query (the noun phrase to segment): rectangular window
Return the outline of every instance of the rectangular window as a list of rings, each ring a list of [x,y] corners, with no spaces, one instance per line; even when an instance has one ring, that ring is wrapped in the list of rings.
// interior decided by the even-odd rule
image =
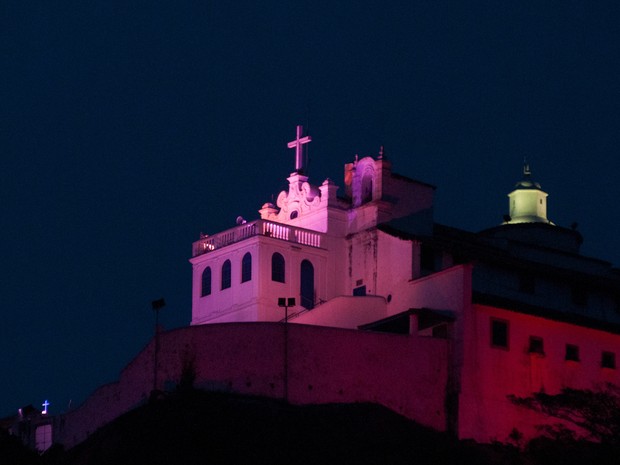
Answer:
[[[421,248],[421,269],[427,272],[431,272],[436,271],[436,256],[434,250],[428,246],[422,245]]]
[[[544,355],[544,345],[543,338],[535,336],[530,336],[529,341],[529,343],[528,352],[537,354]]]
[[[43,452],[47,450],[51,447],[52,443],[52,424],[45,424],[37,427],[35,431],[35,447],[39,452]]]
[[[491,319],[491,343],[492,347],[503,348],[508,348],[508,322],[504,320]]]
[[[357,287],[353,289],[353,296],[366,296],[366,287],[364,284],[363,286]]]
[[[604,368],[608,368],[615,369],[616,367],[616,363],[615,352],[603,351],[602,354],[601,362],[601,366]]]
[[[565,359],[565,360],[570,361],[579,361],[579,347],[576,345],[570,344],[566,344]]]

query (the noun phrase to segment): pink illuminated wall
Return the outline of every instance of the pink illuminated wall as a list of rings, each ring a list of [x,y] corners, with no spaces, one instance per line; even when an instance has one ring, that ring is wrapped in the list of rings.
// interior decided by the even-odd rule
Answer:
[[[289,324],[289,353],[288,392],[290,401],[297,404],[339,402],[376,402],[425,425],[441,430],[445,428],[446,419],[443,412],[445,383],[447,378],[447,341],[437,339],[426,339],[397,335],[363,332],[352,330]],[[284,393],[283,360],[284,335],[282,323],[231,323],[190,327],[161,334],[159,387],[173,389],[179,381],[183,362],[193,357],[197,372],[196,386],[207,389],[282,398]],[[79,408],[66,415],[64,429],[59,432],[59,441],[68,447],[80,442],[99,427],[147,400],[153,384],[153,346],[152,342],[123,370],[118,381],[100,388]]]

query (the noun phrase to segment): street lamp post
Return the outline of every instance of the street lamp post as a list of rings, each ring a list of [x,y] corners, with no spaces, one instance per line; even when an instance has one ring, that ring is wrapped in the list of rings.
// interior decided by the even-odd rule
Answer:
[[[285,308],[284,331],[284,374],[284,400],[288,402],[288,308],[296,306],[295,298],[287,298],[279,297],[278,300],[278,306]]]
[[[157,389],[158,367],[159,340],[159,312],[165,305],[165,300],[162,298],[158,299],[151,302],[152,308],[155,313],[154,344],[154,357],[153,390],[153,394]]]

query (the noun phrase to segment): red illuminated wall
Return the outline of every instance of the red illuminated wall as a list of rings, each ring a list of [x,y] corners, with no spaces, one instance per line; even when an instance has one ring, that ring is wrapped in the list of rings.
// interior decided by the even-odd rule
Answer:
[[[494,440],[505,441],[514,427],[529,437],[536,436],[536,425],[558,422],[513,405],[507,398],[508,394],[525,397],[542,390],[549,394],[558,393],[562,387],[591,389],[604,382],[620,383],[620,370],[601,367],[601,355],[603,350],[612,351],[620,355],[620,336],[615,334],[483,305],[474,305],[466,321],[465,333],[473,336],[464,339],[464,363],[461,376],[462,388],[459,413],[459,437],[464,438],[472,437],[479,441],[488,442]],[[490,323],[493,318],[508,322],[508,348],[492,347]],[[544,354],[529,353],[529,336],[543,338]],[[566,343],[579,346],[579,361],[565,360]]]

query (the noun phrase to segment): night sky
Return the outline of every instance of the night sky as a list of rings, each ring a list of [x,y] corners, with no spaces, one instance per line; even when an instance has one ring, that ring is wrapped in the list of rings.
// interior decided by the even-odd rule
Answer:
[[[508,209],[507,195],[520,178],[524,156],[530,162],[534,177],[548,194],[548,217],[566,228],[575,221],[585,238],[582,253],[620,264],[620,189],[617,180],[620,165],[620,4],[616,1],[357,1],[244,1],[82,0],[53,2],[24,0],[0,5],[0,261],[0,417],[49,398],[52,414],[80,404],[99,385],[116,380],[121,369],[148,343],[153,331],[152,299],[166,298],[160,321],[168,329],[189,324],[191,309],[191,245],[202,232],[212,234],[233,226],[238,215],[255,220],[262,204],[276,198],[294,167],[294,152],[286,147],[299,123],[309,128],[310,181],[319,185],[327,176],[342,186],[343,165],[358,156],[376,155],[383,144],[396,172],[437,185],[435,218],[438,222],[476,232],[499,224]]]

